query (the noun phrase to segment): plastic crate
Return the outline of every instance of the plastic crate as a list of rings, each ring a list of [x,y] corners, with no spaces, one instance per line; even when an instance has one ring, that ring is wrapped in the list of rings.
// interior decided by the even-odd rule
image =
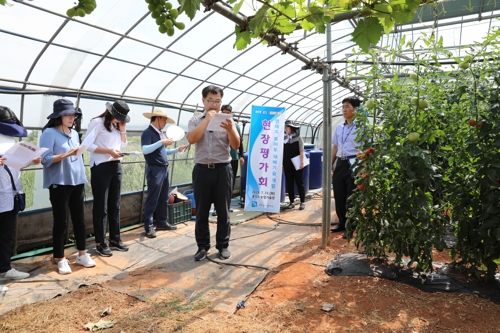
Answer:
[[[168,223],[174,225],[183,222],[191,220],[191,201],[189,200],[187,201],[178,203],[170,204],[168,206]]]

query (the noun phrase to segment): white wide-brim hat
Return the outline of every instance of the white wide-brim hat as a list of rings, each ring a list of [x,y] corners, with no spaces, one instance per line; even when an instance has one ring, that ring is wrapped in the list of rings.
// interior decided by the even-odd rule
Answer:
[[[158,108],[156,108],[152,111],[154,112],[144,113],[143,114],[146,118],[150,119],[153,117],[163,117],[167,119],[167,123],[171,124],[175,124],[175,122],[172,118],[168,117],[166,111],[162,109]]]

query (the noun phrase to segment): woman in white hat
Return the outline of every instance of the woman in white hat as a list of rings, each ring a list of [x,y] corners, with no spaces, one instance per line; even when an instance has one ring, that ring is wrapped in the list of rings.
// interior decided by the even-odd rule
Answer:
[[[13,111],[7,107],[0,106],[0,231],[0,277],[6,279],[12,279],[17,280],[29,277],[29,273],[21,272],[11,267],[11,260],[12,248],[16,225],[16,218],[18,213],[15,209],[14,204],[14,197],[15,191],[22,194],[22,186],[20,180],[20,170],[8,166],[4,163],[8,160],[2,156],[7,150],[15,144],[15,137],[27,137],[27,132]],[[34,164],[39,164],[42,158],[38,158],[33,161]],[[0,289],[4,291],[9,288],[0,285]],[[14,191],[14,185],[16,190]]]
[[[84,216],[84,187],[87,182],[82,155],[76,155],[80,143],[77,131],[73,129],[76,119],[81,117],[82,113],[76,110],[72,102],[65,99],[57,99],[53,105],[53,113],[48,116],[49,121],[43,129],[40,139],[40,146],[49,149],[42,156],[43,171],[44,177],[43,187],[49,189],[50,198],[54,223],[53,228],[53,255],[52,262],[58,265],[58,274],[68,274],[72,272],[69,263],[64,254],[64,248],[68,225],[67,215],[70,211],[78,254],[76,258],[76,264],[86,267],[93,267],[97,265],[87,252],[85,246],[86,230]]]
[[[96,251],[102,256],[112,256],[112,249],[120,251],[128,251],[128,246],[121,241],[120,234],[120,207],[121,185],[122,181],[121,150],[127,147],[126,124],[131,120],[127,114],[130,110],[126,102],[122,100],[118,100],[113,103],[106,103],[106,111],[90,121],[86,135],[94,135],[93,144],[89,145],[91,174],[91,183],[93,195],[93,219],[96,247]],[[109,247],[106,241],[106,226],[109,219]]]
[[[153,224],[153,214],[156,214],[157,230],[176,230],[176,226],[169,224],[168,219],[168,205],[169,187],[168,160],[167,155],[184,151],[188,145],[168,150],[165,148],[174,142],[172,138],[167,138],[162,131],[167,124],[175,124],[174,120],[168,117],[165,110],[156,108],[153,112],[143,114],[146,118],[150,119],[150,126],[145,129],[141,137],[141,143],[142,149],[147,166],[146,171],[146,177],[148,188],[148,195],[144,207],[144,225],[147,238],[156,238],[156,233]]]

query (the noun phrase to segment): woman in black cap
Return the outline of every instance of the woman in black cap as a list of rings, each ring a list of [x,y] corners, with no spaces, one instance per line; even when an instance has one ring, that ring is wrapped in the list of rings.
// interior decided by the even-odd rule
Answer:
[[[294,183],[297,184],[300,200],[300,204],[299,209],[302,210],[305,208],[305,187],[303,181],[303,172],[305,155],[304,152],[304,143],[298,132],[299,127],[291,122],[288,119],[285,123],[285,133],[283,157],[283,169],[285,174],[287,191],[290,201],[288,208],[293,208],[294,206],[295,194]],[[300,162],[299,169],[296,169],[291,159],[297,156],[299,156]]]
[[[96,247],[97,252],[102,256],[112,256],[111,248],[120,251],[128,251],[128,246],[121,241],[120,234],[120,202],[122,175],[121,156],[121,150],[127,147],[126,124],[131,120],[127,114],[130,110],[126,102],[122,100],[118,100],[113,103],[106,103],[106,111],[97,117],[92,119],[88,126],[86,136],[94,135],[94,142],[87,148],[90,152],[91,183],[94,200],[93,205],[93,219]],[[109,219],[109,247],[106,242],[106,226]]]
[[[43,171],[44,177],[43,187],[49,189],[50,199],[54,223],[53,228],[53,257],[52,262],[58,265],[59,274],[68,274],[72,272],[68,261],[64,255],[64,248],[68,225],[67,215],[69,209],[78,252],[76,259],[76,264],[86,267],[93,267],[97,265],[86,251],[85,243],[86,233],[84,214],[84,187],[87,182],[82,155],[77,155],[79,144],[79,135],[73,127],[77,119],[81,117],[82,113],[76,110],[72,102],[65,99],[57,99],[53,105],[53,113],[48,116],[49,121],[43,129],[40,139],[40,146],[49,149],[42,156]]]
[[[11,147],[15,144],[15,137],[26,137],[27,133],[22,124],[18,119],[13,111],[7,107],[0,106],[0,231],[0,278],[19,280],[29,277],[29,273],[21,272],[11,267],[11,260],[12,248],[16,225],[17,212],[14,208],[14,190],[13,186],[15,186],[17,192],[22,194],[22,188],[20,180],[20,170],[8,166],[3,163],[7,160],[1,156]],[[39,164],[41,160],[41,156],[33,161],[34,164]],[[4,286],[0,286],[1,292],[9,289]]]

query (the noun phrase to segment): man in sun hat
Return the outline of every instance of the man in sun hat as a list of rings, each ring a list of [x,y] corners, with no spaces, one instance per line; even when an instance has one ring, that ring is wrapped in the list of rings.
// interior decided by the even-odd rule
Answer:
[[[167,124],[175,124],[174,120],[167,116],[166,110],[156,108],[151,112],[142,114],[150,120],[150,126],[145,130],[141,136],[141,141],[142,149],[147,166],[146,176],[148,187],[148,194],[144,208],[144,226],[147,238],[156,238],[156,233],[153,224],[153,215],[155,212],[157,224],[156,230],[176,230],[177,227],[169,224],[168,219],[168,205],[169,189],[168,160],[167,155],[184,151],[188,146],[181,146],[177,148],[167,150],[166,147],[171,145],[175,141],[171,138],[167,138],[162,131]]]

